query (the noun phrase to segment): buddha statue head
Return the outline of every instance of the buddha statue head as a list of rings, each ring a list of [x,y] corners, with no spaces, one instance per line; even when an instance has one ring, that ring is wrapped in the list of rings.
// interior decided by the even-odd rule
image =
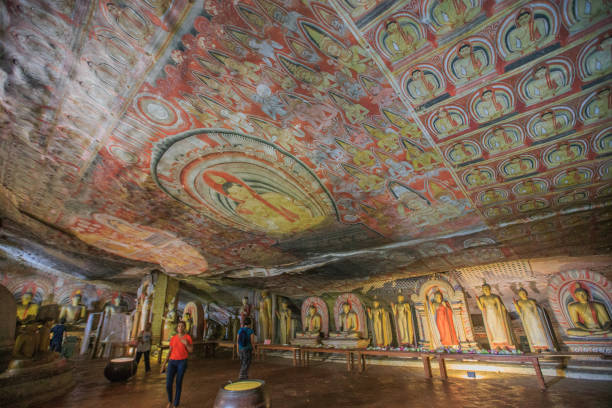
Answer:
[[[247,298],[246,296],[242,298],[242,304],[246,306],[248,303],[248,296]]]
[[[268,291],[264,290],[261,293],[262,299],[264,299],[268,297]]]
[[[316,312],[316,307],[314,305],[310,305],[307,312],[307,315],[310,317],[314,316]]]
[[[348,314],[351,310],[351,307],[349,303],[347,302],[346,302],[342,304],[342,310],[344,314]]]
[[[121,301],[121,295],[118,294],[118,295],[113,298],[112,303],[115,307],[120,307]]]
[[[31,302],[33,297],[33,293],[30,291],[26,291],[28,292],[24,293],[21,299],[21,302],[23,306],[28,306]]]
[[[374,309],[378,309],[380,306],[380,302],[378,300],[374,300],[373,303],[373,305]]]
[[[577,302],[585,304],[588,303],[588,299],[589,297],[588,292],[584,289],[580,287],[574,291],[574,297]]]
[[[434,294],[434,301],[437,303],[441,303],[443,301],[443,297],[442,292],[438,290]]]
[[[404,303],[405,299],[406,298],[402,295],[400,293],[397,297],[398,304],[399,303]]]
[[[484,295],[487,296],[491,295],[491,286],[486,283],[484,283],[481,288]]]
[[[282,309],[283,311],[288,309],[288,304],[286,300],[282,300],[280,304],[281,311]]]
[[[81,294],[78,292],[72,296],[71,303],[72,306],[79,306],[81,302],[82,298]]]
[[[523,288],[520,288],[518,292],[518,295],[521,300],[526,300],[528,299],[528,295],[527,291]]]

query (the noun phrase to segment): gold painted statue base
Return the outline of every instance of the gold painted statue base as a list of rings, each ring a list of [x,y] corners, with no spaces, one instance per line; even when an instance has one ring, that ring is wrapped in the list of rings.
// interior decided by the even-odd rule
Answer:
[[[291,345],[304,346],[315,346],[321,344],[321,340],[319,336],[317,335],[310,335],[302,333],[296,333],[296,337],[292,339],[291,340]]]
[[[322,344],[328,347],[343,349],[350,348],[366,348],[370,343],[370,339],[351,338],[331,337],[330,333],[330,338],[322,340]]]

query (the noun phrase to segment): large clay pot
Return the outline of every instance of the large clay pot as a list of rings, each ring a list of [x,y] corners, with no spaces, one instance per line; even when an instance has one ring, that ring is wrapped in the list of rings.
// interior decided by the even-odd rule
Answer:
[[[270,408],[269,398],[265,389],[265,382],[261,380],[242,380],[231,383],[229,383],[220,388],[215,401],[214,408]]]
[[[107,379],[112,382],[121,382],[126,381],[134,374],[135,370],[135,366],[133,358],[129,357],[122,357],[120,358],[111,359],[105,368],[104,374]]]

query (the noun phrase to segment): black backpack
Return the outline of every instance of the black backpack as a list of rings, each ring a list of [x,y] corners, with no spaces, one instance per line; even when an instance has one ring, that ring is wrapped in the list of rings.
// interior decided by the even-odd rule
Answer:
[[[238,338],[238,344],[240,348],[247,347],[249,344],[249,337],[247,331],[248,330],[242,329],[239,331]]]

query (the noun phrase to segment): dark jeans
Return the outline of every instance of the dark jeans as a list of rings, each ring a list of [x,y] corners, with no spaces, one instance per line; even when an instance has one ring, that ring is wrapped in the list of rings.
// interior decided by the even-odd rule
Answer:
[[[241,359],[241,364],[239,376],[239,379],[248,379],[248,371],[251,363],[252,357],[252,349],[250,348],[248,349],[243,349],[239,351],[240,361]]]
[[[144,354],[144,360],[146,373],[150,371],[150,351],[145,351],[143,352],[137,352],[136,355],[135,362],[136,368],[138,365],[142,355]]]
[[[187,367],[187,359],[181,360],[174,360],[170,359],[168,364],[166,373],[167,375],[166,382],[166,386],[168,397],[168,401],[172,402],[173,386],[174,378],[176,374],[176,392],[174,397],[174,401],[173,405],[177,407],[179,406],[183,378]]]
[[[61,353],[62,346],[62,342],[61,341],[57,342],[58,341],[54,342],[53,339],[50,343],[50,350],[56,352]]]

